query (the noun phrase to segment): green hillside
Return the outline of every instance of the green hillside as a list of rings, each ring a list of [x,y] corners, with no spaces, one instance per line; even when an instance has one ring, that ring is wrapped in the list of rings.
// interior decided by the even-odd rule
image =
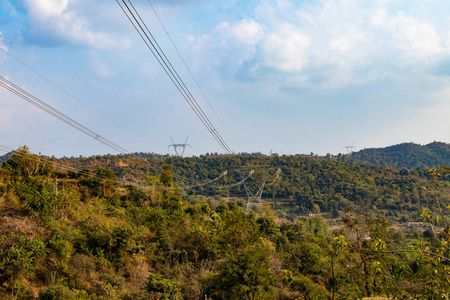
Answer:
[[[422,168],[439,167],[443,165],[450,165],[450,145],[442,142],[434,142],[423,146],[415,143],[405,143],[384,148],[374,148],[361,150],[353,154],[352,158],[355,163],[362,163],[381,166],[385,165],[390,166],[395,166],[398,168],[406,168],[410,169],[415,168]]]
[[[441,143],[433,143],[428,145],[404,144],[381,149],[363,150],[353,155],[353,161],[347,161],[344,155],[323,157],[300,155],[291,156],[239,155],[226,156],[209,154],[201,157],[188,157],[184,158],[144,153],[137,153],[130,155],[110,155],[59,159],[44,158],[53,162],[55,169],[61,171],[60,177],[76,179],[79,171],[85,169],[90,172],[94,172],[100,167],[111,169],[122,186],[129,184],[146,187],[148,177],[159,175],[164,165],[170,165],[173,169],[174,183],[179,186],[186,200],[192,203],[196,203],[208,197],[219,203],[226,201],[232,201],[245,209],[248,197],[245,186],[238,183],[247,178],[245,185],[252,194],[256,194],[264,183],[261,200],[272,207],[281,217],[291,221],[313,213],[325,214],[330,218],[340,217],[348,208],[373,212],[386,217],[393,223],[402,223],[418,220],[417,211],[425,208],[436,209],[432,178],[427,168],[446,165],[447,144]],[[388,157],[387,152],[394,161],[421,158],[422,168],[402,169],[386,162],[380,157]],[[365,159],[366,163],[358,163],[358,157],[364,157],[371,151],[375,153],[382,152],[384,156],[373,154],[373,160]],[[450,182],[450,175],[443,175],[439,189],[446,190]],[[443,201],[450,201],[448,193],[441,192]],[[277,180],[268,185],[276,176],[276,170],[280,170]],[[426,159],[430,161],[430,165],[425,165]],[[370,165],[378,162],[380,166]]]
[[[418,226],[390,227],[387,219],[376,212],[346,208],[331,228],[321,216],[308,217],[293,221],[277,217],[277,213],[268,204],[246,214],[231,197],[214,194],[212,189],[193,192],[174,183],[174,178],[180,178],[164,158],[138,165],[127,164],[141,159],[110,156],[76,160],[78,164],[98,165],[95,170],[81,169],[77,171],[69,166],[72,160],[62,161],[32,155],[23,147],[0,167],[0,299],[121,299],[125,300],[164,299],[278,299],[283,300],[306,299],[359,299],[376,296],[391,299],[442,299],[450,289],[450,277],[447,217],[436,219],[434,207],[421,213],[427,227]],[[308,186],[314,199],[323,199],[324,185],[335,190],[329,194],[343,195],[353,189],[365,203],[375,188],[392,193],[395,189],[397,198],[402,198],[401,194],[422,184],[433,190],[434,175],[428,178],[422,174],[400,174],[396,169],[349,165],[329,160],[320,160],[302,157],[278,157],[272,158],[240,156],[236,157],[208,157],[203,172],[214,176],[228,164],[230,171],[228,183],[253,168],[255,185],[258,177],[273,178],[272,166],[281,167],[284,176],[267,191],[274,194],[291,193],[292,187]],[[137,181],[141,173],[150,168],[143,185],[124,185],[113,170],[101,164],[103,160],[120,168],[130,167],[122,175]],[[445,207],[443,196],[449,189],[439,177],[438,195],[433,198],[434,203]],[[178,174],[182,173],[181,165],[191,166],[197,159],[174,161]],[[343,199],[336,198],[337,207],[349,205]],[[299,191],[298,195],[306,195],[306,188]]]
[[[189,202],[194,203],[209,196],[217,201],[232,201],[242,207],[246,206],[248,196],[243,184],[230,187],[248,177],[252,169],[254,173],[244,183],[254,195],[264,182],[269,183],[276,177],[276,170],[280,169],[280,176],[272,185],[263,187],[262,202],[269,204],[280,216],[289,220],[294,220],[311,213],[325,213],[330,217],[339,217],[349,208],[374,212],[396,223],[418,220],[417,211],[423,208],[435,208],[433,183],[426,169],[399,170],[395,167],[370,165],[345,162],[343,156],[338,160],[332,158],[304,156],[257,156],[247,155],[191,157],[183,158],[140,153],[142,154],[113,156],[109,155],[86,158],[66,159],[58,161],[57,169],[62,166],[76,170],[88,169],[94,171],[101,166],[113,170],[117,177],[125,183],[144,185],[146,176],[153,176],[159,173],[164,163],[173,166],[174,182],[180,187]],[[450,182],[450,176],[444,175],[441,179],[441,189],[447,189]],[[227,170],[227,174],[211,184],[204,184],[221,176]],[[443,193],[443,200],[449,200],[447,194]]]

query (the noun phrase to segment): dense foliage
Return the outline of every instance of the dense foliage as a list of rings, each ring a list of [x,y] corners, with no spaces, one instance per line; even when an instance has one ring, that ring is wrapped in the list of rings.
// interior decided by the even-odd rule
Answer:
[[[214,197],[203,197],[204,201],[191,204],[185,200],[181,190],[173,183],[171,166],[163,165],[161,173],[147,176],[147,188],[138,188],[132,185],[120,186],[113,171],[100,166],[92,173],[87,170],[59,172],[23,147],[0,167],[0,299],[282,299],[356,299],[375,295],[398,299],[421,298],[434,299],[449,298],[450,274],[448,252],[449,228],[445,227],[440,236],[436,234],[438,228],[433,226],[424,233],[419,230],[392,231],[386,218],[348,209],[342,215],[340,226],[331,231],[324,218],[317,216],[293,222],[280,220],[268,206],[247,214],[232,201],[217,202]],[[444,220],[435,217],[429,209],[422,213],[424,219],[431,223]],[[334,162],[317,162],[334,166]],[[439,175],[435,169],[435,179]]]
[[[321,157],[300,155],[294,156],[235,155],[231,156],[207,155],[200,157],[188,157],[184,158],[140,153],[131,155],[111,155],[55,160],[58,164],[55,168],[64,170],[69,169],[89,169],[94,173],[99,166],[113,170],[119,180],[128,184],[142,185],[148,176],[155,176],[162,172],[163,165],[168,164],[172,166],[174,183],[186,194],[185,199],[191,203],[196,203],[205,197],[213,197],[219,200],[223,198],[231,198],[239,205],[244,207],[248,196],[243,185],[235,185],[252,174],[245,182],[251,193],[255,194],[264,182],[269,183],[276,178],[276,171],[280,169],[280,175],[273,185],[265,185],[262,195],[264,202],[272,206],[280,217],[290,220],[295,220],[300,216],[323,213],[335,218],[340,217],[349,207],[357,210],[372,211],[387,218],[392,222],[401,223],[418,220],[417,211],[427,208],[435,209],[433,184],[426,169],[400,169],[390,166],[373,166],[346,161],[346,155]],[[442,179],[443,183],[439,188],[447,189],[450,182],[450,176],[444,175]],[[211,184],[205,185],[201,184],[219,178],[226,170],[227,174]]]
[[[423,146],[415,143],[405,143],[384,148],[378,148],[364,149],[353,154],[352,158],[354,162],[380,166],[386,165],[391,166],[395,166],[398,168],[406,168],[410,169],[415,168],[420,168],[439,167],[443,165],[450,165],[450,145],[442,142],[434,142]]]

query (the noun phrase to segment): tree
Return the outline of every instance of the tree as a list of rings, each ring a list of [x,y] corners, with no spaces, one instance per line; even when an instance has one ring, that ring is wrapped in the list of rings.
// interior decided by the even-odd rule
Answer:
[[[22,146],[17,149],[12,156],[10,160],[8,160],[6,164],[12,169],[13,169],[16,174],[21,175],[27,177],[31,177],[37,175],[42,168],[42,166],[40,163],[41,158],[37,155],[31,154],[27,146]]]
[[[160,181],[163,186],[168,187],[172,187],[173,185],[173,184],[172,165],[164,165],[163,167],[163,171],[160,176]]]
[[[271,267],[270,257],[274,250],[270,243],[261,238],[258,244],[253,245],[249,245],[237,253],[228,257],[227,260],[220,264],[218,268],[218,273],[212,276],[207,284],[206,294],[214,299],[225,299],[229,300],[238,299],[246,299],[250,300],[259,299],[273,299],[276,289],[275,274],[271,271]]]
[[[146,286],[146,290],[151,294],[149,295],[154,295],[158,298],[155,299],[166,299],[179,300],[183,299],[183,298],[179,284],[173,280],[167,279],[160,275],[156,274],[150,274],[147,280]]]
[[[272,271],[271,258],[275,250],[270,241],[263,239],[259,230],[260,227],[256,220],[256,216],[251,213],[247,215],[241,209],[234,205],[230,205],[228,210],[221,211],[221,219],[219,219],[217,240],[220,256],[224,259],[217,269],[217,273],[210,276],[206,282],[206,286],[205,293],[215,299],[273,299],[275,288],[275,275]],[[261,222],[265,231],[271,232],[276,230],[271,228],[273,224],[269,221],[263,218]]]
[[[10,287],[13,295],[14,295],[16,284],[24,278],[28,278],[39,263],[42,258],[46,255],[47,251],[44,241],[39,237],[35,237],[34,239],[30,239],[23,233],[18,234],[10,233],[13,239],[13,243],[6,251],[0,261],[0,283],[4,286]]]
[[[116,176],[112,170],[101,167],[98,167],[96,171],[96,176],[100,178],[100,183],[102,186],[102,193],[104,197],[109,197],[115,192],[115,188],[118,184],[118,182]]]

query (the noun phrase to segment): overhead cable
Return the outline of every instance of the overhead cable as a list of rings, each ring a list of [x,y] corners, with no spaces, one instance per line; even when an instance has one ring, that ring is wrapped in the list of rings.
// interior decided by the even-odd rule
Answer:
[[[154,13],[166,34],[177,53],[187,70],[195,83],[197,87],[212,110],[225,129],[232,138],[241,149],[244,150],[243,148],[231,133],[225,125],[224,123],[214,108],[206,95],[191,71],[180,52],[172,39],[169,34],[157,12],[150,0],[148,0],[148,2],[152,9]]]
[[[71,171],[86,177],[94,177],[100,179],[117,183],[122,183],[118,180],[112,179],[109,177],[86,171],[84,169],[80,171],[75,168],[66,165],[61,163],[58,163],[54,160],[48,157],[17,151],[8,147],[0,145],[0,151],[8,152],[21,157],[26,158],[33,160],[38,163],[56,166],[58,170]]]
[[[90,177],[124,185],[132,185],[143,188],[147,188],[151,187],[147,184],[145,185],[132,182],[128,182],[121,180],[117,179],[113,179],[109,177],[102,175],[83,170],[79,170],[70,166],[58,162],[51,158],[45,156],[37,155],[29,153],[20,152],[8,147],[0,145],[0,151],[12,153],[15,155],[33,160],[34,160],[38,163],[41,163],[49,165],[53,165],[57,170],[70,171],[74,172],[82,176]],[[201,187],[209,185],[217,181],[227,175],[227,170],[219,176],[213,179],[206,182],[188,186],[181,186],[182,189],[189,189]],[[226,186],[213,186],[219,188],[228,188],[236,186],[241,184],[249,178],[253,172],[253,170],[249,175],[239,182],[235,184]],[[174,188],[162,186],[159,187],[170,190]]]
[[[219,176],[214,179],[204,183],[190,186],[186,186],[183,188],[188,188],[186,189],[193,188],[202,187],[210,184],[214,182],[227,175],[227,171],[226,171],[222,173],[223,174]]]
[[[105,138],[99,134],[76,121],[46,103],[23,89],[13,83],[2,76],[0,76],[0,85],[7,90],[18,96],[54,117],[65,123],[75,129],[105,145],[121,154],[132,154],[130,151],[124,148]],[[186,181],[190,181],[192,180],[183,177],[177,176],[173,177],[179,177],[180,180]],[[158,166],[154,167],[158,169],[163,172],[168,172],[162,168]]]
[[[203,124],[214,138],[225,151],[227,154],[232,154],[233,152],[215,128],[200,106],[191,93],[162,50],[145,23],[142,19],[130,0],[128,0],[128,5],[125,0],[116,0],[116,1],[122,10],[142,39],[165,72],[181,94],[185,100]]]
[[[68,96],[86,107],[100,116],[106,119],[111,122],[132,133],[135,134],[135,133],[107,116],[96,110],[87,104],[71,94],[50,80],[38,72],[33,69],[17,58],[11,54],[0,47],[0,50],[17,62],[35,74],[60,91]]]
[[[49,105],[44,102],[21,88],[13,83],[2,76],[0,76],[0,86],[11,92],[56,118],[77,130],[107,146],[116,151],[120,153],[130,153],[129,151],[121,147],[81,124]]]

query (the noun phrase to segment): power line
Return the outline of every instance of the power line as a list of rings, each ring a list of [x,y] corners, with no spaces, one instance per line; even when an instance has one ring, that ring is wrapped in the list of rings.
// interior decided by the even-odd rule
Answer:
[[[116,0],[116,1],[122,9],[136,30],[144,41],[166,73],[187,102],[205,126],[226,152],[230,154],[233,152],[231,151],[205,114],[180,77],[149,30],[137,11],[129,0],[128,1],[133,9],[132,11],[128,5],[122,0],[130,15],[130,17],[120,3]],[[134,14],[133,11],[135,12],[139,19],[139,21]],[[152,49],[148,43],[148,42],[152,45]]]
[[[131,184],[138,187],[145,188],[151,187],[148,185],[144,185],[133,182],[126,182],[122,180],[116,179],[112,179],[108,177],[94,173],[81,170],[81,171],[77,169],[58,162],[48,157],[39,155],[39,156],[28,153],[20,152],[8,147],[0,145],[0,151],[6,152],[10,152],[21,157],[25,157],[34,160],[38,163],[41,163],[55,166],[57,170],[70,171],[75,172],[80,175],[83,176],[96,178],[107,181],[124,185],[128,185]],[[180,188],[187,189],[191,189],[205,186],[210,185],[215,182],[227,175],[227,170],[219,176],[213,179],[206,182],[201,183],[195,182],[196,183],[188,186],[183,186]],[[225,186],[212,186],[220,189],[228,188],[243,184],[246,180],[250,178],[254,171],[252,170],[249,175],[242,180],[237,183],[231,185]],[[169,187],[160,186],[160,188],[173,189]]]
[[[112,179],[108,177],[100,175],[93,173],[89,173],[82,170],[80,171],[74,168],[65,165],[60,163],[58,163],[50,158],[44,156],[40,156],[34,155],[30,153],[23,153],[10,148],[5,146],[0,146],[0,151],[8,152],[12,152],[15,156],[16,155],[29,158],[39,163],[43,163],[56,166],[60,170],[70,171],[75,172],[81,175],[89,177],[94,177],[108,181],[114,182],[117,183],[121,183],[121,181]]]
[[[228,154],[234,153],[220,135],[193,96],[164,53],[146,25],[133,5],[130,0],[128,0],[129,5],[123,0],[121,0],[122,4],[117,0],[116,1],[124,13],[158,62],[191,108],[210,133],[219,144]]]
[[[242,184],[251,177],[254,172],[254,170],[251,170],[249,174],[240,181],[236,183],[227,185],[219,186],[211,186],[217,189],[227,189],[238,186]]]
[[[1,76],[0,77],[0,85],[7,90],[20,97],[26,101],[44,111],[63,122],[75,129],[98,141],[122,154],[124,153],[131,154],[129,151],[123,148],[83,125],[74,120],[69,117],[46,103],[33,95],[24,90],[10,81]],[[195,185],[187,186],[185,187],[187,188],[199,186],[204,186],[213,182],[214,182],[224,176],[223,174],[218,177],[205,183],[201,183],[194,180],[192,181],[184,177],[178,176],[174,176],[183,181],[187,182],[191,181]],[[157,168],[164,172],[168,172],[167,171],[157,166]]]
[[[0,86],[1,86],[32,104],[56,118],[70,126],[108,146],[118,152],[123,154],[124,153],[131,154],[131,152],[102,137],[93,131],[70,118],[44,102],[16,85],[10,81],[0,76]],[[122,126],[98,112],[64,90],[25,64],[15,57],[0,48],[3,52],[19,63],[58,89],[64,93],[87,107],[112,122],[126,129]],[[167,172],[158,166],[154,166],[162,172]],[[180,177],[182,181],[192,181],[189,179]],[[193,180],[190,184],[195,183]]]
[[[181,60],[201,93],[218,119],[221,123],[222,125],[228,133],[236,143],[243,151],[245,151],[243,148],[230,132],[214,108],[206,95],[191,71],[180,52],[169,34],[157,12],[152,4],[150,0],[148,0],[148,2],[162,27],[171,43],[176,51]]]
[[[1,76],[0,77],[0,86],[13,93],[42,110],[77,130],[98,141],[103,144],[120,153],[130,153],[129,151],[121,147],[81,124],[49,105],[44,102],[21,88],[10,81]]]
[[[11,54],[0,47],[1,52],[2,51],[11,58],[38,76],[57,89],[71,98],[75,100],[86,107],[100,116],[115,124],[128,131],[135,134],[135,133],[107,116],[96,110],[68,92],[47,78],[27,65],[23,62]]]

